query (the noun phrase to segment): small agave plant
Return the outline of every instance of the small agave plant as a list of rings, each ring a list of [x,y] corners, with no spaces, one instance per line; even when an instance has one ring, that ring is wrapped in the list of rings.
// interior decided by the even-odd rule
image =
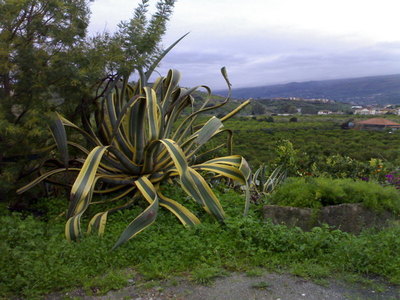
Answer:
[[[276,188],[278,186],[286,179],[287,175],[287,171],[284,165],[281,165],[274,169],[271,174],[267,178],[267,168],[263,163],[252,175],[252,181],[251,186],[252,190],[256,192],[258,196],[263,195],[271,194]]]
[[[243,157],[236,155],[215,158],[201,163],[195,158],[201,155],[205,144],[214,137],[220,134],[228,134],[227,148],[231,152],[232,132],[224,128],[223,123],[247,105],[249,101],[243,103],[222,118],[211,117],[208,121],[199,124],[196,120],[200,113],[211,111],[226,104],[230,97],[230,85],[224,67],[222,73],[229,87],[228,97],[221,103],[210,106],[211,90],[205,86],[186,89],[179,87],[180,73],[175,70],[170,70],[167,76],[158,78],[152,85],[147,85],[143,77],[134,87],[128,84],[127,79],[112,81],[99,104],[95,115],[89,118],[82,117],[84,130],[58,114],[50,127],[65,166],[48,171],[29,184],[19,189],[17,193],[22,193],[42,181],[58,173],[65,172],[73,172],[78,173],[71,190],[65,232],[67,240],[76,240],[82,235],[81,218],[89,206],[98,203],[91,200],[94,193],[109,194],[114,195],[104,202],[127,199],[125,204],[99,213],[91,217],[87,232],[97,230],[99,234],[103,234],[109,214],[136,204],[139,198],[145,199],[149,206],[130,223],[122,233],[114,247],[118,247],[139,233],[155,221],[159,208],[163,207],[171,212],[186,226],[192,226],[200,223],[199,219],[176,199],[170,199],[161,193],[160,186],[163,182],[177,182],[188,195],[208,212],[222,222],[225,215],[221,204],[204,178],[200,173],[209,172],[218,177],[222,176],[248,186],[250,179],[250,171],[247,163]],[[199,88],[203,88],[208,91],[208,96],[197,111],[193,111],[194,98],[192,94]],[[85,144],[78,144],[67,140],[65,127],[70,127],[84,136]],[[69,160],[68,147],[75,147],[87,158]],[[245,214],[249,204],[248,189],[246,193]]]

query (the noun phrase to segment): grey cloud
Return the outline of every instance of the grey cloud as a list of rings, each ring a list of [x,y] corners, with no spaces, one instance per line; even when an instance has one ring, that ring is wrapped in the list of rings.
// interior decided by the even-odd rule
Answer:
[[[224,88],[225,84],[221,79],[218,71],[221,66],[227,66],[231,79],[235,87],[264,85],[294,81],[317,80],[400,73],[400,43],[380,44],[371,45],[366,47],[351,47],[347,44],[342,47],[339,41],[330,41],[332,48],[325,44],[318,47],[317,41],[313,40],[314,47],[309,47],[304,39],[299,45],[289,40],[287,44],[282,40],[279,46],[274,45],[274,51],[261,51],[266,45],[274,42],[265,40],[260,45],[254,44],[253,47],[259,47],[250,53],[246,50],[250,46],[237,43],[235,48],[219,45],[224,50],[220,53],[203,51],[195,48],[191,51],[180,52],[173,54],[163,63],[163,68],[170,64],[183,71],[186,85],[200,84],[205,81],[216,88]],[[282,50],[276,52],[278,48]]]
[[[172,19],[164,41],[167,47],[188,31],[192,32],[176,46],[165,58],[162,62],[159,72],[164,75],[169,68],[179,69],[183,74],[182,85],[189,86],[205,84],[215,88],[225,88],[225,83],[219,71],[222,66],[226,66],[230,75],[230,79],[235,87],[253,86],[298,81],[327,79],[400,73],[400,42],[392,42],[373,44],[357,35],[349,29],[349,32],[340,36],[324,33],[319,30],[306,30],[280,22],[276,25],[255,27],[241,28],[246,26],[246,15],[241,16],[235,23],[225,24],[224,20],[214,24],[212,20],[200,18],[202,11],[196,11],[194,15],[187,15],[183,13],[192,11],[191,7],[179,14],[180,5],[178,5]],[[111,32],[117,22],[112,23],[112,17],[122,10],[113,7],[114,0],[98,0],[93,5],[94,17],[97,13],[97,21],[93,23],[92,28],[102,31],[104,27],[104,20],[108,21]],[[117,20],[129,18],[136,4],[131,1],[126,1],[125,9],[126,15],[118,15]],[[256,17],[265,17],[255,13],[250,16],[252,20]],[[218,2],[218,7],[225,7],[218,1],[212,1],[213,5]],[[259,1],[263,6],[258,7],[267,7],[266,1]],[[223,18],[227,11],[216,14]],[[226,1],[228,12],[232,2]],[[357,22],[358,15],[354,14],[354,22]]]
[[[374,44],[354,39],[350,36],[317,36],[313,34],[297,34],[273,29],[266,31],[253,33],[246,35],[220,34],[216,36],[212,34],[201,36],[194,34],[187,37],[164,59],[160,69],[162,73],[171,68],[179,69],[183,74],[182,83],[187,86],[206,84],[217,89],[225,88],[225,83],[218,70],[223,66],[227,67],[232,82],[235,87],[255,86],[282,83],[293,81],[319,80],[400,73],[400,42],[382,43]]]
[[[280,56],[279,59],[267,63],[248,66],[251,74],[258,74],[251,78],[247,78],[244,85],[254,86],[267,84],[282,83],[292,81],[320,80],[327,79],[355,77],[361,76],[390,74],[399,73],[400,69],[400,54],[388,54],[384,51],[373,50],[369,49],[360,49],[357,51],[340,53],[318,54],[307,55],[289,54]]]
[[[176,51],[166,56],[163,63],[166,64],[178,64],[182,65],[189,64],[217,64],[228,60],[230,61],[234,61],[238,63],[245,63],[247,59],[243,56],[239,55],[234,55],[227,53],[206,52],[202,52],[202,50],[195,51]]]

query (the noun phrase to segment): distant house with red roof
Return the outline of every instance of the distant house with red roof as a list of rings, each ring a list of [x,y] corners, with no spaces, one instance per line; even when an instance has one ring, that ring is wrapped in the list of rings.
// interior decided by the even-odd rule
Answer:
[[[370,119],[357,122],[356,123],[354,128],[357,129],[364,129],[379,130],[388,129],[386,128],[395,129],[400,129],[400,124],[387,119],[381,118],[372,118]]]

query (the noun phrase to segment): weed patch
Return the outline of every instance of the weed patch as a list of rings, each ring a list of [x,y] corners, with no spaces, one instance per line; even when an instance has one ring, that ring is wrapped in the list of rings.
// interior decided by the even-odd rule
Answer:
[[[218,277],[225,276],[227,275],[226,271],[220,268],[213,267],[208,265],[204,265],[199,267],[192,272],[192,280],[197,283],[200,284],[207,285],[211,284],[214,279]]]
[[[259,289],[268,289],[270,286],[267,282],[263,281],[256,283],[252,285],[252,288]]]

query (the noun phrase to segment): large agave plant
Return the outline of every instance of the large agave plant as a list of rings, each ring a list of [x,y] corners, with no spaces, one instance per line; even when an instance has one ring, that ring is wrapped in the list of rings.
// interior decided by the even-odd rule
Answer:
[[[224,220],[224,211],[219,201],[199,171],[210,172],[216,176],[223,176],[247,185],[249,181],[250,171],[246,162],[241,156],[233,155],[216,158],[200,163],[197,158],[201,156],[203,147],[211,138],[224,133],[228,136],[227,146],[231,152],[232,132],[223,128],[223,123],[250,102],[245,102],[220,119],[213,117],[201,125],[196,120],[200,113],[210,111],[223,105],[229,100],[229,94],[224,102],[214,105],[209,104],[211,93],[209,87],[201,86],[190,89],[185,89],[178,86],[180,74],[177,70],[170,70],[167,76],[158,78],[152,85],[142,86],[142,79],[134,86],[128,85],[126,81],[113,81],[99,105],[93,118],[83,118],[83,129],[77,126],[60,115],[56,117],[51,129],[57,145],[66,166],[48,171],[29,184],[21,188],[18,193],[23,192],[40,182],[60,172],[74,172],[79,173],[71,189],[65,232],[67,240],[77,240],[82,233],[80,218],[91,204],[95,204],[92,200],[93,193],[112,193],[113,197],[105,202],[120,199],[128,199],[124,205],[94,215],[89,223],[88,231],[97,230],[101,235],[104,231],[107,217],[112,212],[132,206],[140,196],[148,202],[148,207],[128,225],[113,248],[124,243],[153,223],[156,218],[160,206],[169,210],[186,226],[192,226],[200,222],[196,216],[175,199],[169,199],[160,192],[160,184],[168,180],[178,182],[185,192],[207,211],[219,220]],[[202,87],[208,91],[208,96],[198,111],[193,111],[194,100],[192,93]],[[76,147],[87,159],[77,159],[78,167],[68,167],[68,146]],[[85,145],[67,141],[65,127],[69,127],[79,132],[87,140]],[[231,87],[223,67],[222,73],[229,87]],[[247,212],[249,199],[247,193],[245,208]]]

